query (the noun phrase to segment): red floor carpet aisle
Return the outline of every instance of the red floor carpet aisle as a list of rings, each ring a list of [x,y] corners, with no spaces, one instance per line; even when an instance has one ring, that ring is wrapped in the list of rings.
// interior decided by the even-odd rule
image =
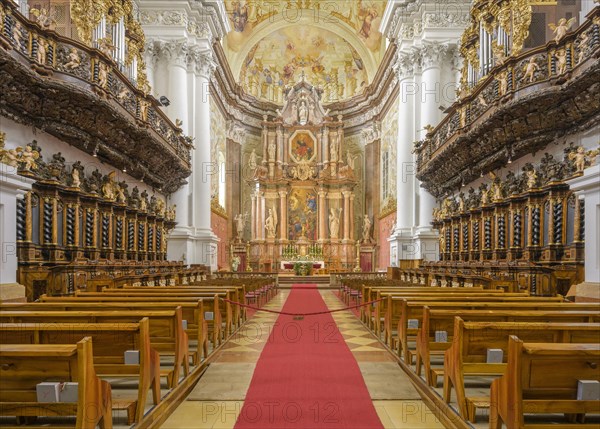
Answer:
[[[292,316],[280,315],[257,364],[242,410],[235,426],[236,429],[254,428],[266,429],[271,428],[339,428],[372,429],[383,427],[374,407],[357,363],[339,331],[331,315],[327,313],[298,320]],[[315,285],[294,285],[282,311],[294,313],[326,312],[327,308]]]

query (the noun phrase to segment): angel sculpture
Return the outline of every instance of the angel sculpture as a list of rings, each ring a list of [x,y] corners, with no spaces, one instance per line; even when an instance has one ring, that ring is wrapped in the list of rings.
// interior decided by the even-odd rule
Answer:
[[[37,23],[45,29],[52,29],[56,23],[56,21],[47,8],[41,7],[40,9],[34,8],[30,8],[29,11],[30,16],[34,16]]]
[[[588,34],[586,32],[582,33],[581,38],[579,44],[578,60],[577,62],[578,64],[582,62],[585,56],[586,52],[589,42],[589,38]]]
[[[587,163],[589,165],[593,164],[596,158],[600,152],[598,149],[586,152],[584,146],[579,146],[576,151],[572,152],[568,156],[569,160],[572,160],[577,172],[580,173],[585,169]]]
[[[97,43],[98,45],[98,49],[106,55],[107,57],[112,58],[113,53],[116,49],[112,42],[111,38],[109,37],[103,37],[105,38],[98,39]]]
[[[19,51],[21,51],[22,50],[24,37],[22,33],[22,29],[21,24],[17,21],[13,27],[12,32],[12,36],[14,41],[17,46]]]
[[[78,68],[81,64],[81,58],[76,48],[71,48],[71,49],[67,57],[69,61],[63,65],[65,68],[71,70]]]
[[[108,83],[108,74],[109,70],[107,65],[103,63],[99,63],[98,72],[98,85],[103,88],[107,88],[106,87]]]
[[[525,66],[523,69],[524,73],[525,73],[523,77],[524,80],[529,79],[529,83],[533,82],[535,77],[535,72],[540,69],[539,68],[539,67],[535,61],[535,57],[531,57],[529,61]]]
[[[495,60],[495,64],[497,65],[501,65],[505,62],[506,58],[505,50],[504,45],[500,44],[499,45],[496,41],[492,41],[492,49]]]
[[[565,18],[560,19],[557,24],[548,24],[549,28],[554,32],[555,36],[555,42],[558,43],[564,38],[571,27],[576,21],[576,18],[573,17],[568,20]]]
[[[37,40],[37,51],[36,56],[37,62],[41,64],[45,64],[46,62],[48,44],[43,38],[39,37]]]
[[[23,165],[23,170],[28,171],[37,169],[37,165],[36,160],[40,158],[40,155],[38,151],[32,149],[31,145],[27,145],[21,154],[19,160]]]
[[[500,178],[493,172],[489,172],[489,176],[492,180],[492,187],[493,201],[498,201],[502,200],[503,196],[502,195],[502,186]]]
[[[488,104],[484,97],[482,93],[480,93],[477,98],[479,102],[482,107],[488,107]]]
[[[555,57],[557,61],[556,68],[557,75],[560,75],[566,72],[567,68],[567,54],[565,49],[563,49],[556,52]]]

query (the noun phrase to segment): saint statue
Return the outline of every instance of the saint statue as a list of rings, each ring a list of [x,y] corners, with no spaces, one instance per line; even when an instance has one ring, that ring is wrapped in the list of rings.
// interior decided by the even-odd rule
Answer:
[[[276,151],[276,145],[274,139],[272,139],[269,141],[268,148],[268,157],[269,161],[275,161]]]
[[[257,150],[253,149],[249,159],[248,166],[251,170],[255,170],[257,166],[257,156],[256,151]]]
[[[277,223],[278,225],[277,215],[276,210],[270,209],[269,210],[269,216],[266,218],[265,223],[265,228],[267,232],[267,237],[270,238],[275,238]]]
[[[339,235],[340,217],[342,210],[341,208],[337,209],[331,208],[329,217],[330,239],[337,239]]]
[[[371,229],[372,223],[369,216],[365,213],[363,224],[363,233],[362,231],[363,237],[363,243],[370,243],[371,241],[370,231]]]
[[[306,103],[306,101],[302,100],[300,104],[298,109],[299,117],[299,123],[303,125],[307,123],[308,121],[308,109]]]
[[[246,222],[247,213],[243,214],[239,213],[240,214],[236,215],[234,219],[236,224],[236,228],[238,240],[241,241],[242,239],[243,234]]]

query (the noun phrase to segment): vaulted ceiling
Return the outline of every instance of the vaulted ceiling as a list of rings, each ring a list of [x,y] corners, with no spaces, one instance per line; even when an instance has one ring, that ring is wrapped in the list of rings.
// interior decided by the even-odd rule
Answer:
[[[323,89],[325,102],[339,101],[361,93],[374,77],[385,50],[385,41],[378,29],[387,0],[224,0],[232,28],[224,42],[224,48],[234,76],[247,93],[259,98],[281,104],[284,88],[297,82],[301,77]]]

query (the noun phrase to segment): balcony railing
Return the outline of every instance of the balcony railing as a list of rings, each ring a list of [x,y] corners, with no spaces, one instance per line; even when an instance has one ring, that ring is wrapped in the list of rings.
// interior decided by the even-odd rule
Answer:
[[[0,88],[6,101],[0,105],[0,113],[22,122],[36,126],[77,147],[106,161],[117,168],[126,168],[133,177],[142,178],[157,188],[167,192],[176,190],[190,173],[191,139],[183,135],[182,130],[172,122],[161,109],[158,101],[137,86],[108,53],[60,35],[26,18],[19,12],[15,3],[9,0],[0,0],[0,68],[14,80],[0,79]],[[78,120],[68,124],[70,133],[65,130],[65,108],[77,109]],[[30,99],[14,93],[16,80],[24,88],[30,87],[32,92]],[[70,106],[53,106],[56,99],[70,100]],[[37,101],[40,105],[32,106]]]
[[[596,86],[599,69],[600,43],[600,6],[589,13],[585,22],[558,42],[552,41],[545,45],[506,59],[502,64],[496,65],[484,79],[480,80],[470,93],[453,104],[444,118],[422,141],[414,142],[417,162],[417,176],[428,190],[439,197],[520,156],[543,147],[551,141],[554,135],[551,131],[559,129],[563,131],[586,122],[591,116],[599,114],[593,102],[577,103],[577,109],[567,110],[568,114],[553,116],[544,115],[543,110],[550,112],[560,104],[576,97],[593,99],[598,92]]]

